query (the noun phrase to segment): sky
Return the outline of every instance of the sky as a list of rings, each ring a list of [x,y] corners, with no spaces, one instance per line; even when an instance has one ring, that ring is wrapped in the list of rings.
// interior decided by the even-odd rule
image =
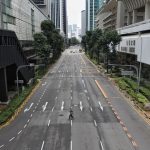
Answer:
[[[67,8],[68,22],[69,25],[73,24],[77,24],[79,28],[80,26],[81,28],[81,11],[84,10],[85,10],[85,0],[67,0]]]

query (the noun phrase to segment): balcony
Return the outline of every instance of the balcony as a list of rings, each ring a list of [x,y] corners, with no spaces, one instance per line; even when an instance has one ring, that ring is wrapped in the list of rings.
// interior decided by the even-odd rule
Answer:
[[[124,34],[129,34],[141,32],[145,31],[149,31],[150,29],[150,20],[145,20],[147,21],[144,21],[137,23],[127,26],[117,29],[119,33],[119,34],[123,35]]]

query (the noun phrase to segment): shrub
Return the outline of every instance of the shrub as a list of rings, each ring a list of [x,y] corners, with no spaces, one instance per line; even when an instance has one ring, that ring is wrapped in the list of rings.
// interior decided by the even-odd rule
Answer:
[[[146,88],[142,87],[140,87],[140,93],[142,93],[146,98],[150,100],[150,90]]]

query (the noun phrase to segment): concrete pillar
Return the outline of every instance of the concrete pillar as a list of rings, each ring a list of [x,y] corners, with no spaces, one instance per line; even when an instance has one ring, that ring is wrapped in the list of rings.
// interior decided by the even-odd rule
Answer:
[[[123,2],[119,0],[117,6],[117,28],[120,28],[124,26],[124,20],[125,12],[125,8]]]
[[[127,16],[127,25],[128,25],[132,24],[130,22],[130,13],[128,11]]]
[[[150,19],[150,2],[146,2],[145,9],[145,20],[146,20]]]
[[[2,28],[2,0],[0,0],[0,28]]]
[[[8,95],[7,82],[6,69],[7,68],[1,68],[0,71],[0,101],[2,102],[6,102],[8,99]]]
[[[132,14],[133,12],[132,22],[133,24],[137,22],[137,10],[133,10]]]

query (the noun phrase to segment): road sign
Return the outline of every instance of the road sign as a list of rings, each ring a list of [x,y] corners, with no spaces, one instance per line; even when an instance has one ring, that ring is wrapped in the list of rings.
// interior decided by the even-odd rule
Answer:
[[[134,72],[133,74],[133,71],[126,71],[122,70],[121,73],[121,75],[126,76],[133,76]]]

